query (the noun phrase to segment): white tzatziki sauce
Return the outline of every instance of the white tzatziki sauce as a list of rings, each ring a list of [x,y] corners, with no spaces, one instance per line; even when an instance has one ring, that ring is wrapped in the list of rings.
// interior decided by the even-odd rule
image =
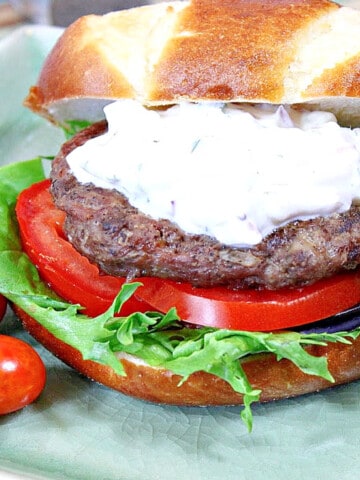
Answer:
[[[184,103],[165,110],[149,110],[133,100],[120,100],[105,106],[105,114],[109,125],[107,133],[90,140],[70,153],[67,158],[71,170],[79,182],[92,183],[96,186],[117,190],[125,195],[133,206],[155,219],[167,219],[175,223],[187,233],[208,235],[227,245],[240,246],[255,245],[276,228],[297,219],[308,219],[348,210],[351,204],[360,201],[360,129],[341,128],[332,113],[299,111],[282,106],[211,103]]]

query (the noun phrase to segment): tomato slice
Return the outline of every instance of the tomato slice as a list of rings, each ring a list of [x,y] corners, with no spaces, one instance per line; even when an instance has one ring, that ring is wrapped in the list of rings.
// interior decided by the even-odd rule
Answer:
[[[319,281],[312,285],[298,289],[284,289],[280,291],[256,290],[243,290],[233,291],[225,287],[197,288],[189,284],[149,277],[138,279],[144,284],[125,305],[122,314],[127,315],[135,311],[144,311],[153,309],[164,313],[175,306],[181,319],[192,324],[221,328],[254,331],[272,331],[307,324],[333,315],[360,303],[360,271],[355,271]],[[64,213],[57,209],[48,190],[50,182],[47,180],[34,185],[20,194],[16,208],[24,249],[39,270],[41,275],[59,295],[71,302],[79,303],[86,308],[85,312],[92,316],[102,313],[112,302],[125,280],[103,274],[71,245],[64,236],[63,231]]]
[[[283,289],[279,291],[259,290],[230,290],[225,287],[199,288],[194,287],[190,284],[152,278],[142,278],[138,280],[144,284],[136,293],[137,297],[151,304],[154,309],[164,312],[175,305],[181,320],[194,324],[219,328],[252,331],[270,331],[303,325],[326,318],[349,308],[360,302],[360,272],[356,271],[321,280],[312,285],[297,289]]]
[[[65,218],[65,213],[56,208],[49,191],[50,181],[46,180],[29,187],[21,193],[17,201],[16,211],[24,250],[38,269],[42,277],[58,295],[70,302],[80,304],[85,308],[84,312],[90,316],[95,316],[104,312],[111,304],[124,282],[124,279],[102,274],[96,266],[90,263],[88,259],[80,254],[66,239],[63,232],[63,225]],[[149,305],[133,297],[125,304],[121,314],[128,315],[135,311],[145,311],[149,309]]]

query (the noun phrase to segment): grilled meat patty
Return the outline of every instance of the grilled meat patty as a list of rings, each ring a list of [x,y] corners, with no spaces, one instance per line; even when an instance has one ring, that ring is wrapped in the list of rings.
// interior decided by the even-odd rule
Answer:
[[[52,182],[51,189],[56,206],[66,212],[65,233],[76,249],[100,267],[105,273],[130,279],[140,276],[154,276],[189,282],[197,286],[227,285],[233,288],[263,287],[273,289],[289,286],[298,287],[339,272],[356,268],[360,261],[360,208],[354,205],[348,212],[306,221],[296,221],[276,230],[253,248],[237,248],[225,245],[208,236],[187,234],[169,220],[154,220],[129,204],[127,198],[119,192],[95,187],[91,184],[80,184],[72,174],[66,160],[67,154],[87,140],[106,131],[106,122],[100,122],[81,132],[65,144],[54,161],[51,174]]]

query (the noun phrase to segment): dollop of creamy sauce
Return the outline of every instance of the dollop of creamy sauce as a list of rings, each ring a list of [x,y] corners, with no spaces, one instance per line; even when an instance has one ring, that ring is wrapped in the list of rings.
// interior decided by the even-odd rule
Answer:
[[[150,110],[131,100],[120,100],[105,106],[105,114],[109,125],[107,133],[91,140],[71,152],[67,158],[71,170],[78,181],[109,189],[115,189],[124,194],[133,206],[155,219],[167,219],[175,223],[187,233],[208,235],[227,245],[238,246],[253,246],[275,229],[297,219],[307,219],[347,211],[352,203],[360,201],[360,129],[341,128],[332,113],[300,111],[283,106],[211,103],[183,103],[164,110]]]

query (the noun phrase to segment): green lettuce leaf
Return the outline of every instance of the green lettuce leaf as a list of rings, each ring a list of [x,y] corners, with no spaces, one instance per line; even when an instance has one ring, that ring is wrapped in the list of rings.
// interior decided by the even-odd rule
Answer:
[[[124,285],[110,308],[100,316],[93,318],[82,315],[82,306],[69,304],[56,296],[39,277],[37,270],[21,249],[14,209],[19,191],[44,178],[41,158],[10,165],[0,169],[0,293],[33,317],[56,337],[80,351],[83,357],[112,367],[120,375],[126,375],[118,356],[121,353],[135,355],[151,365],[168,369],[181,377],[180,384],[186,381],[191,374],[198,371],[204,371],[220,377],[230,384],[233,389],[243,395],[244,405],[241,416],[248,429],[252,428],[252,417],[251,404],[259,400],[261,392],[251,386],[243,369],[241,360],[262,353],[273,353],[279,361],[284,358],[289,360],[305,373],[322,377],[332,383],[333,379],[328,369],[326,358],[312,356],[303,347],[310,344],[325,345],[329,342],[349,343],[360,335],[360,329],[332,334],[302,334],[294,332],[269,333],[222,330],[211,328],[184,328],[174,308],[165,314],[157,312],[135,313],[126,317],[118,316],[124,304],[141,284],[133,283]]]
[[[67,120],[63,125],[62,127],[65,135],[66,140],[67,140],[71,139],[74,135],[78,133],[85,128],[91,125],[92,122],[91,122],[84,120]]]

